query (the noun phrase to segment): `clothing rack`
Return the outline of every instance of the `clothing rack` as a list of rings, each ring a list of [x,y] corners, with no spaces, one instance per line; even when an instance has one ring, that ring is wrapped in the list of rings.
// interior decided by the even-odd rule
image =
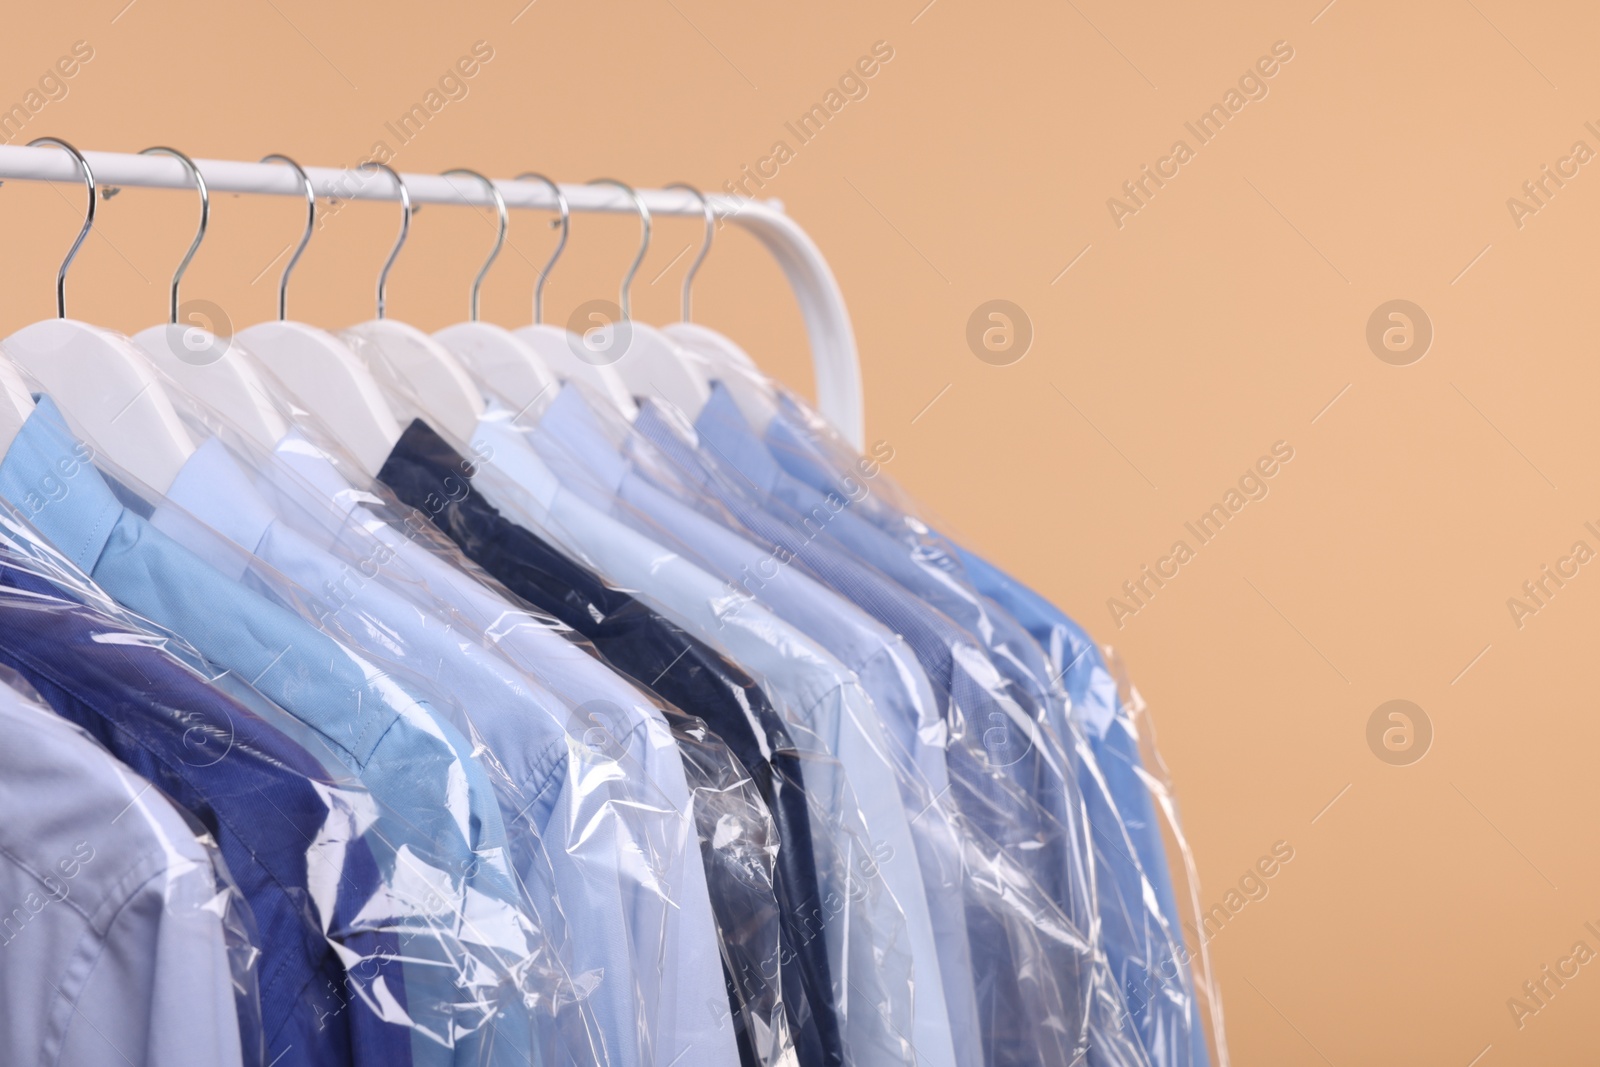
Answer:
[[[774,256],[788,279],[806,325],[813,358],[819,409],[858,450],[864,446],[864,410],[858,357],[849,315],[840,289],[824,257],[806,232],[784,212],[778,201],[709,194],[707,198],[716,217],[744,228]],[[168,156],[85,151],[96,181],[102,185],[179,189],[193,188],[189,174],[178,160]],[[195,159],[210,191],[304,197],[304,186],[292,169],[282,164]],[[58,148],[0,145],[0,179],[78,183],[83,179],[72,156]],[[389,176],[380,171],[305,167],[317,196],[364,200],[398,200],[398,194]],[[412,202],[494,206],[488,191],[475,182],[455,182],[441,175],[406,173],[402,175]],[[634,213],[634,203],[616,187],[602,185],[561,185],[573,212]],[[702,203],[687,191],[643,189],[637,191],[652,215],[704,216]],[[494,181],[509,208],[557,210],[555,197],[542,183],[500,180]]]

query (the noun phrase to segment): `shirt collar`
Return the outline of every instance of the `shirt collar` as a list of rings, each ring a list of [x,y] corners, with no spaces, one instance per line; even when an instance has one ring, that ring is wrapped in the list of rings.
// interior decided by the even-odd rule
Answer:
[[[356,488],[323,449],[296,430],[292,430],[274,446],[273,454],[298,476],[319,500],[332,503],[344,515],[362,505],[382,503],[381,499],[372,493]]]
[[[0,492],[55,546],[85,572],[92,572],[124,508],[102,475],[92,466],[93,449],[73,436],[55,403],[47,396],[41,396],[0,463]]]
[[[804,416],[788,396],[780,394],[778,410],[767,427],[763,440],[769,454],[790,474],[805,478],[805,474],[797,474],[796,466],[824,481],[831,489],[838,480],[828,459],[814,444],[805,426]]]
[[[574,455],[594,479],[612,495],[618,491],[628,471],[628,465],[588,402],[578,388],[563,388],[541,419],[535,432],[542,444],[562,448]]]
[[[496,471],[515,486],[519,498],[537,505],[540,514],[548,512],[561,488],[559,479],[535,450],[515,423],[515,413],[498,401],[490,400],[474,432],[472,446],[491,471]],[[473,479],[480,489],[494,502],[496,484],[501,478]],[[428,434],[437,438],[430,429]]]
[[[191,529],[198,524],[209,528],[253,555],[277,517],[253,485],[248,475],[217,437],[206,440],[183,465],[166,495],[166,500],[151,517],[151,523],[235,581],[245,578],[250,557],[233,550],[205,531]]]
[[[783,473],[737,406],[731,394],[721,382],[713,383],[711,396],[695,422],[695,429],[705,444],[763,492],[770,492],[778,486]]]

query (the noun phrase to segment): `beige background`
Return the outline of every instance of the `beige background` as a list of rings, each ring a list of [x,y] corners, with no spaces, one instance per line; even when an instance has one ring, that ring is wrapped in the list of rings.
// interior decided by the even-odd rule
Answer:
[[[80,39],[95,54],[14,140],[50,133],[105,151],[171,144],[198,156],[248,159],[279,151],[324,166],[354,163],[480,39],[494,56],[396,157],[403,170],[542,170],[570,182],[607,174],[649,186],[683,179],[714,189],[754,162],[878,40],[895,58],[767,185],[826,251],[851,306],[863,356],[869,434],[896,446],[891,472],[954,532],[1034,584],[1122,651],[1156,714],[1210,905],[1280,839],[1296,856],[1212,941],[1238,1064],[1573,1064],[1593,1062],[1600,965],[1586,966],[1519,1030],[1506,1002],[1581,939],[1599,950],[1600,863],[1594,843],[1600,565],[1589,564],[1518,630],[1506,601],[1600,522],[1600,371],[1593,326],[1600,164],[1588,164],[1519,229],[1506,202],[1580,140],[1600,151],[1593,5],[1475,0],[1188,4],[892,2],[746,5],[720,0],[363,5],[261,0],[230,4],[103,0],[9,11],[0,49],[0,104],[20,99]],[[189,238],[195,204],[189,194],[128,190],[112,199],[69,284],[69,312],[132,332],[164,315],[164,278]],[[810,390],[807,350],[781,276],[751,240],[730,232],[703,271],[696,309],[786,380]],[[273,259],[299,231],[294,201],[221,197],[185,295],[217,302],[240,327],[272,314]],[[51,276],[81,211],[74,189],[8,183],[0,194],[0,331],[51,314]],[[392,206],[361,204],[338,213],[311,244],[291,294],[291,314],[330,327],[370,317],[371,286],[396,222]],[[391,289],[393,314],[432,329],[464,316],[467,282],[492,232],[466,208],[423,210]],[[1294,460],[1120,630],[1105,604],[1280,439]],[[1115,225],[1106,202],[1177,139],[1279,40],[1294,58],[1136,214]],[[630,220],[582,218],[548,296],[553,319],[614,290],[637,233]],[[521,215],[484,299],[486,317],[510,326],[527,321],[532,279],[553,241],[541,216]],[[992,367],[967,350],[967,316],[992,297],[1026,308],[1036,337],[1020,363]],[[1393,367],[1367,348],[1368,315],[1396,297],[1420,304],[1436,331],[1425,359]],[[1426,759],[1386,766],[1365,740],[1372,710],[1396,697],[1420,704],[1436,732]],[[641,318],[670,322],[693,222],[664,222],[636,292]]]

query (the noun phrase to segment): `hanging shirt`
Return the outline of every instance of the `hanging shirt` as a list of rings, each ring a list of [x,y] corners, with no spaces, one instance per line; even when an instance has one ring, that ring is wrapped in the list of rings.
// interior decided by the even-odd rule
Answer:
[[[1156,1064],[1208,1063],[1204,1032],[1198,1017],[1172,884],[1133,725],[1120,708],[1115,684],[1097,648],[1082,629],[1037,594],[905,514],[892,485],[876,493],[856,493],[864,459],[852,462],[845,449],[822,435],[790,397],[782,394],[765,436],[766,452],[792,476],[816,492],[848,494],[863,525],[868,521],[899,549],[891,553],[924,575],[946,573],[951,597],[960,597],[966,585],[998,607],[987,616],[998,625],[1021,625],[1049,655],[1049,673],[1066,687],[1073,725],[1060,724],[1060,733],[1082,737],[1090,753],[1082,762],[1083,795],[1096,837],[1102,924],[1108,957],[1145,1048]],[[1014,641],[1009,646],[1025,650],[1027,642]]]
[[[1192,958],[1180,939],[1183,926],[1166,857],[1161,827],[1139,748],[1138,729],[1121,704],[1117,686],[1097,646],[1078,625],[1042,597],[986,561],[958,547],[959,557],[976,588],[996,601],[1034,634],[1068,689],[1074,707],[1088,708],[1085,719],[1100,726],[1086,734],[1118,824],[1123,827],[1164,921],[1164,930],[1150,932],[1148,946],[1131,945],[1124,951],[1124,960],[1138,960],[1143,949],[1144,967],[1118,967],[1128,1001],[1154,1063],[1208,1065],[1209,1053],[1188,961]],[[1127,864],[1117,872],[1125,896],[1133,893]],[[1174,1026],[1167,1017],[1175,1011],[1184,1024]],[[1188,1051],[1180,1045],[1187,1031]],[[1174,986],[1178,996],[1165,995]]]
[[[208,853],[171,803],[74,726],[0,684],[0,728],[7,740],[0,750],[0,862],[0,1062],[82,1067],[124,1062],[132,1067],[226,1067],[245,1064],[223,917],[227,890],[217,884]],[[260,1065],[260,1033],[251,1026],[256,1044],[247,1062]]]
[[[605,589],[529,532],[506,519],[464,480],[466,472],[479,473],[478,464],[466,462],[421,421],[411,423],[379,476],[404,499],[428,513],[474,559],[522,596],[547,596],[571,609],[563,617],[576,626],[588,611],[593,623],[614,627],[608,656],[634,656],[636,670],[651,656],[669,656],[650,684],[665,685],[677,676],[680,663],[694,664],[697,646],[658,624],[635,601]],[[822,888],[816,909],[785,915],[803,931],[803,944],[814,943],[820,926],[833,952],[871,952],[851,965],[864,970],[836,974],[859,973],[855,987],[829,991],[829,999],[860,1000],[866,986],[880,994],[889,981],[885,971],[905,954],[904,920],[895,915],[893,899],[880,892],[879,875],[867,852],[858,843],[838,845],[834,863],[817,862]],[[840,839],[840,827],[848,827],[849,813],[837,810],[850,795],[843,779],[820,762],[806,758],[805,789],[834,810],[813,821],[815,847]],[[857,1034],[846,1034],[843,1045],[859,1064],[905,1061],[901,1043],[891,1034],[862,1032],[876,1023],[873,1009],[856,1014]],[[825,733],[838,730],[841,716],[829,702],[831,693],[825,688],[809,698]],[[903,1012],[909,1005],[909,974],[905,991],[896,1000],[869,996],[870,1003]],[[800,954],[813,980],[822,969],[811,952]],[[896,799],[887,824],[904,819]],[[862,922],[865,908],[871,908],[871,927]],[[778,654],[770,650],[760,658],[770,661]],[[855,938],[841,936],[853,927]]]
[[[715,931],[684,769],[674,740],[659,713],[646,717],[591,690],[589,705],[574,724],[557,700],[472,635],[412,606],[382,580],[389,560],[376,543],[350,538],[360,565],[354,568],[281,521],[220,438],[203,442],[174,480],[151,522],[201,554],[216,542],[194,526],[203,523],[304,589],[330,592],[311,602],[374,658],[420,674],[430,688],[451,698],[433,702],[451,713],[456,726],[491,752],[516,857],[524,885],[555,877],[537,910],[554,920],[558,899],[566,900],[567,919],[577,924],[575,966],[597,982],[595,1013],[608,1030],[604,1044],[621,1064],[677,1058],[705,1035],[683,1032],[691,1016],[679,1009],[678,991],[692,989],[720,970]],[[238,553],[213,551],[208,560],[236,579],[274,593]],[[606,735],[569,763],[568,747],[597,725]],[[537,842],[547,836],[558,844],[549,857]],[[640,1049],[639,1032],[650,1037]]]
[[[465,619],[498,651],[569,701],[583,746],[602,759],[620,725],[644,719],[665,723],[675,741],[694,800],[693,808],[728,989],[727,1006],[712,998],[698,1007],[707,1017],[728,1022],[729,1009],[742,1064],[778,1064],[793,1054],[793,1027],[778,1015],[811,1019],[802,993],[786,1004],[769,961],[784,955],[773,857],[765,844],[774,832],[772,774],[747,722],[741,716],[730,725],[742,735],[729,738],[725,721],[709,734],[704,723],[624,680],[591,649],[585,649],[549,615],[536,615],[468,559],[413,509],[393,510],[381,485],[359,491],[330,454],[296,429],[272,450],[280,466],[255,468],[257,486],[281,517],[333,516],[332,523],[306,533],[329,547],[347,544],[357,530],[382,546],[371,558],[392,556],[395,571],[407,577],[398,592],[410,591],[419,607],[434,611],[447,602],[451,617]],[[570,819],[568,850],[594,846],[586,820]],[[701,708],[707,696],[702,689],[680,705]],[[587,910],[586,903],[568,898],[567,910]],[[648,676],[657,677],[667,660]]]
[[[17,672],[63,717],[89,733],[111,753],[201,823],[214,840],[251,912],[261,954],[256,975],[267,1064],[294,1052],[296,1062],[322,1067],[384,1067],[411,1063],[399,937],[380,920],[363,917],[389,894],[362,834],[373,819],[371,802],[358,790],[332,782],[317,761],[254,714],[186,668],[154,634],[137,630],[95,606],[68,598],[37,572],[15,562],[0,566],[0,663]]]
[[[0,492],[116,601],[185,637],[214,663],[240,674],[312,729],[366,785],[381,812],[370,838],[385,872],[401,880],[392,905],[405,909],[411,925],[401,947],[408,957],[428,962],[406,968],[406,980],[415,1059],[436,1065],[525,1060],[533,1038],[519,983],[534,922],[522,910],[507,856],[505,833],[491,785],[464,738],[391,678],[291,613],[228,579],[120,504],[48,397],[41,397],[0,463]]]
[[[805,1066],[848,1063],[841,1041],[830,964],[812,928],[823,913],[800,754],[764,694],[745,675],[699,642],[549,548],[532,534],[501,519],[474,491],[457,493],[433,518],[516,594],[560,619],[593,643],[612,665],[676,706],[694,709],[728,742],[742,764],[751,771],[777,826],[780,842],[774,887],[781,907],[781,945],[776,968],[770,956],[756,959],[754,980],[764,984],[779,976],[785,1013],[800,1063]],[[435,436],[428,442],[417,435],[411,453],[392,457],[382,473],[402,498],[422,504],[439,494],[463,460]],[[752,980],[748,974],[730,975],[735,983]]]

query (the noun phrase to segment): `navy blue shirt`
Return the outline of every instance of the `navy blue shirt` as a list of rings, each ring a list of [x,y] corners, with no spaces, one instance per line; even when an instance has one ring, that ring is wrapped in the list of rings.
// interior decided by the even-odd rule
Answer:
[[[234,879],[248,902],[260,937],[259,985],[267,1062],[279,1067],[291,1065],[401,1067],[411,1062],[410,1030],[383,1022],[368,1006],[362,993],[381,986],[405,1006],[397,937],[361,926],[357,913],[380,889],[379,871],[370,850],[357,838],[345,842],[331,914],[319,915],[310,883],[326,883],[328,871],[308,871],[308,848],[323,835],[331,811],[323,795],[335,787],[312,756],[239,703],[199,677],[144,635],[89,605],[66,599],[54,585],[15,567],[0,565],[0,662],[20,673],[58,713],[86,730],[109,751],[203,823],[214,837]],[[350,974],[339,959],[334,942],[362,961]]]
[[[750,677],[690,635],[571,561],[528,530],[507,520],[462,478],[473,466],[419,419],[409,426],[377,476],[405,503],[425,513],[471,559],[518,596],[554,616],[593,643],[614,668],[678,707],[691,709],[714,729],[749,771],[769,807],[781,840],[774,884],[782,914],[780,980],[797,1053],[803,1067],[834,1066],[846,1063],[823,938],[816,936],[822,911],[799,755],[777,713]],[[740,1041],[741,1058],[750,1063],[748,1042]],[[735,932],[724,924],[724,937]]]

